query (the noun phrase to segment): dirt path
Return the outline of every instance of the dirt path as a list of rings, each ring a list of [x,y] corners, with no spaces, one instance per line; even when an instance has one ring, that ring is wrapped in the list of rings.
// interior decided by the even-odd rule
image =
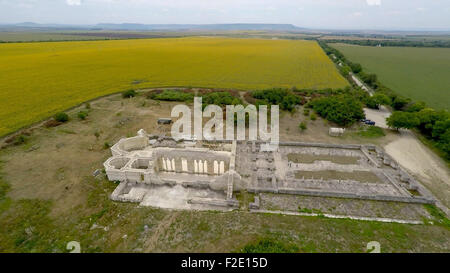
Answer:
[[[442,208],[448,215],[450,204],[450,172],[443,160],[431,151],[409,130],[400,130],[400,137],[392,142],[388,143],[384,148],[389,155],[393,158],[401,165],[411,173],[439,199],[446,208]],[[380,110],[368,109],[364,109],[367,118],[375,121],[377,126],[384,128],[388,128],[385,119],[390,115],[390,111],[384,107],[380,107]]]
[[[166,231],[172,224],[180,213],[180,212],[176,211],[172,212],[163,218],[159,223],[151,237],[148,239],[146,243],[145,252],[149,253],[150,252],[154,252],[156,246],[159,239],[161,235],[163,235]]]
[[[443,161],[423,144],[420,141],[412,132],[402,129],[400,138],[390,143],[384,147],[387,153],[405,168],[414,175],[447,207],[450,207],[450,174],[448,169]]]

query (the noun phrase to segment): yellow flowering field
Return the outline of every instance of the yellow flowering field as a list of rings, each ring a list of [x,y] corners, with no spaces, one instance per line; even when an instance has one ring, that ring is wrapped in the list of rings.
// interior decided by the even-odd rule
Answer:
[[[184,38],[92,41],[52,42],[32,43],[10,43],[0,44],[0,136],[9,133],[90,99],[104,95],[125,90],[152,87],[196,87],[229,88],[246,90],[261,89],[273,87],[322,88],[340,88],[348,84],[321,49],[314,41],[288,40],[240,39],[205,37]]]

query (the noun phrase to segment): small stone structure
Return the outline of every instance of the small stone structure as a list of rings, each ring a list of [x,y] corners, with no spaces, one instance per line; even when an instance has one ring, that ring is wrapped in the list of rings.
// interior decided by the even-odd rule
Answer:
[[[330,128],[329,131],[329,135],[332,136],[342,136],[344,134],[345,130],[344,128]]]
[[[127,202],[138,202],[142,205],[146,205],[170,208],[193,209],[213,209],[228,210],[238,207],[240,203],[233,197],[233,192],[244,190],[255,193],[266,192],[278,194],[291,194],[414,203],[434,203],[435,199],[426,189],[405,171],[379,147],[372,145],[329,144],[293,142],[281,142],[277,149],[266,150],[262,141],[222,141],[204,142],[193,140],[176,141],[168,137],[159,137],[147,134],[144,130],[139,130],[137,136],[122,139],[111,148],[112,156],[104,164],[108,180],[121,182],[111,196],[113,200]],[[253,208],[259,207],[260,198],[255,198],[255,202],[249,205]],[[366,174],[368,178],[358,177],[359,174]],[[293,154],[297,156],[288,157]]]

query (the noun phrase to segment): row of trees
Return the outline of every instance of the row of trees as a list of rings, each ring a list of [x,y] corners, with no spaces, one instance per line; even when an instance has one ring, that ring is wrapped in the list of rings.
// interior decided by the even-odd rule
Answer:
[[[344,55],[337,50],[329,46],[321,41],[320,44],[328,55],[332,54],[337,57],[332,59],[339,64],[340,69],[345,77],[350,71],[356,74],[369,86],[376,91],[375,95],[371,97],[367,96],[362,98],[362,102],[368,107],[377,109],[381,105],[386,105],[392,107],[395,111],[387,120],[387,124],[392,128],[398,129],[402,128],[409,129],[417,129],[426,137],[434,143],[436,147],[443,151],[446,157],[450,159],[450,113],[447,111],[437,111],[431,108],[428,108],[424,102],[413,102],[408,98],[398,95],[390,89],[379,82],[375,74],[365,74],[361,64],[353,63],[346,59]]]
[[[343,43],[359,45],[364,46],[379,46],[402,47],[433,47],[446,48],[450,47],[450,41],[446,40],[404,40],[398,39],[400,40],[377,40],[369,39],[365,40],[361,39],[352,39],[354,40],[346,39],[333,39],[331,40],[327,40],[328,43]]]
[[[381,94],[376,97],[372,98],[368,98],[363,102],[368,106],[366,107],[377,109],[381,104],[391,106],[395,110],[404,110],[413,104],[409,98],[404,97],[397,94],[389,88],[383,85],[378,79],[377,74],[371,74],[365,73],[361,65],[357,63],[352,62],[345,57],[341,52],[336,49],[329,46],[321,40],[319,43],[325,51],[327,55],[332,55],[336,57],[330,59],[334,60],[338,65],[339,63],[338,67],[343,76],[349,79],[350,83],[353,80],[349,78],[349,73],[352,72],[358,76],[363,82],[379,94]]]

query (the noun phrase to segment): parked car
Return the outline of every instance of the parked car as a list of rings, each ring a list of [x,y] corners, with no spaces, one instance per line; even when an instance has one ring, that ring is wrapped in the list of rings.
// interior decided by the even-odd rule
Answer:
[[[365,123],[367,125],[371,125],[371,126],[375,125],[375,122],[370,120],[366,120]]]

